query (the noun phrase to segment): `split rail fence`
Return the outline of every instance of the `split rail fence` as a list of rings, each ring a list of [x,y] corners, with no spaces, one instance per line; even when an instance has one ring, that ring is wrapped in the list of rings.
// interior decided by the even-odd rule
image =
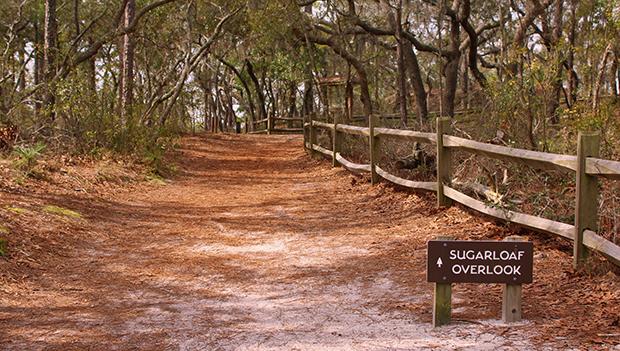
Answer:
[[[525,227],[540,232],[557,235],[573,241],[574,250],[573,263],[576,268],[582,266],[590,249],[602,254],[613,263],[620,266],[620,246],[597,234],[599,178],[620,180],[620,162],[599,158],[600,133],[579,133],[578,154],[574,156],[533,151],[479,142],[450,135],[451,131],[451,118],[437,118],[436,133],[431,133],[376,127],[377,116],[368,117],[368,127],[364,127],[318,121],[312,116],[308,116],[304,126],[304,145],[311,154],[321,154],[331,158],[334,167],[340,165],[355,173],[370,172],[372,185],[383,179],[403,187],[436,193],[438,206],[450,206],[454,201],[489,216]],[[485,157],[522,164],[538,169],[552,169],[576,175],[576,192],[575,221],[573,225],[514,211],[492,207],[453,188],[451,182],[452,152],[457,150],[464,151]],[[437,152],[436,162],[437,174],[437,182],[422,182],[403,179],[387,172],[378,165],[379,143],[386,138],[393,138],[435,145]],[[358,164],[345,159],[341,153],[341,133],[369,138],[369,148],[370,164]],[[324,129],[331,132],[333,150],[326,149],[317,143],[317,129]]]
[[[297,118],[275,117],[270,116],[270,117],[255,121],[251,122],[253,127],[250,133],[253,134],[259,134],[264,133],[269,134],[301,134],[303,131],[303,126],[304,118]]]

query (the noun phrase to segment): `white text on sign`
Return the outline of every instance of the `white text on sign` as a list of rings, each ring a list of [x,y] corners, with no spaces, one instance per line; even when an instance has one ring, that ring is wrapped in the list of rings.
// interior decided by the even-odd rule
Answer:
[[[498,261],[521,260],[521,259],[525,253],[524,251],[495,251],[487,250],[483,251],[469,250],[450,250],[450,260],[489,260]]]

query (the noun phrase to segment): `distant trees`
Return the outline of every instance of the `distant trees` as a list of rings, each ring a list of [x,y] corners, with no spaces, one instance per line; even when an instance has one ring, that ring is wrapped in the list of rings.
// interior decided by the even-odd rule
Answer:
[[[548,148],[549,127],[568,124],[573,128],[602,123],[613,113],[609,107],[620,94],[619,1],[521,0],[506,2],[381,0],[377,1],[339,0],[277,0],[273,1],[221,0],[206,3],[194,0],[125,0],[101,2],[92,0],[40,1],[9,0],[5,11],[0,12],[0,33],[5,40],[0,52],[0,123],[19,124],[22,137],[46,137],[58,133],[81,144],[84,149],[141,142],[200,123],[206,130],[231,130],[244,121],[249,131],[253,122],[272,116],[292,116],[314,112],[355,114],[398,113],[403,127],[430,128],[429,117],[438,113],[454,117],[460,108],[484,110],[479,119],[491,130],[501,128],[515,139],[537,149]],[[324,78],[341,79],[345,83],[328,94],[320,82]]]
[[[73,0],[60,3],[55,0],[36,1],[10,0],[7,11],[0,12],[0,33],[7,40],[2,48],[0,87],[1,95],[0,124],[18,124],[22,137],[68,136],[87,149],[101,145],[131,149],[132,144],[157,135],[172,113],[183,120],[189,117],[182,109],[175,111],[179,98],[186,100],[184,86],[193,80],[196,69],[206,57],[214,42],[221,35],[223,23],[217,24],[223,18],[229,19],[243,5],[232,0],[201,6],[193,0],[153,0],[137,4],[135,0],[104,2],[89,0]],[[182,16],[192,7],[196,21],[191,31],[176,27],[176,23],[187,23],[188,17]],[[125,133],[133,123],[138,127],[133,135]],[[218,32],[216,38],[209,37],[214,31]],[[185,48],[175,44],[186,43]]]

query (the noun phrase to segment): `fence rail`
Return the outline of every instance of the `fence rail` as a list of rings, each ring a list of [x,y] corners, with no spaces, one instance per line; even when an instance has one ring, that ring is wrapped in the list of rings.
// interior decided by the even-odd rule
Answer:
[[[263,133],[270,134],[299,134],[303,133],[304,129],[303,130],[304,118],[302,117],[297,118],[295,117],[275,117],[271,116],[269,117],[251,122],[252,127],[252,131],[248,132],[251,134],[259,134]],[[285,122],[287,126],[278,126],[278,122]],[[299,127],[292,126],[297,123]]]
[[[620,162],[598,158],[600,139],[598,133],[580,133],[578,156],[548,153],[514,148],[479,142],[450,135],[451,120],[447,118],[437,118],[437,133],[427,133],[414,131],[375,127],[377,117],[372,115],[368,119],[369,127],[362,127],[336,123],[329,123],[313,120],[313,116],[308,116],[308,122],[304,123],[304,144],[310,153],[318,153],[332,159],[334,166],[341,165],[350,171],[357,173],[370,173],[373,184],[380,178],[401,186],[417,190],[436,192],[439,206],[449,206],[453,201],[483,214],[540,232],[557,235],[573,241],[574,250],[573,261],[575,267],[580,267],[587,256],[588,249],[601,253],[610,261],[620,266],[620,246],[597,234],[598,177],[614,180],[620,180]],[[550,169],[576,175],[576,189],[575,224],[569,224],[514,211],[489,206],[451,187],[452,150],[460,150],[487,157],[526,165],[538,169]],[[435,145],[437,149],[437,182],[413,181],[394,176],[378,166],[378,142],[380,138],[393,138],[410,140]],[[341,133],[369,138],[370,164],[357,164],[346,159],[340,154]],[[333,151],[318,145],[316,129],[325,129],[332,133]]]
[[[342,157],[340,153],[336,153],[336,160],[343,166],[347,169],[353,172],[359,173],[364,172],[371,172],[371,165],[369,164],[359,164],[351,162]]]
[[[401,120],[402,117],[400,113],[384,113],[376,116],[382,120]],[[458,115],[479,114],[481,111],[478,109],[465,109],[459,110],[454,111],[455,116]],[[353,115],[351,119],[356,122],[365,121],[367,117],[364,115],[355,114],[357,115]],[[440,112],[438,111],[430,111],[427,113],[428,117],[435,117],[439,116]],[[409,113],[411,114],[407,114],[407,120],[416,120],[418,114],[413,114]]]

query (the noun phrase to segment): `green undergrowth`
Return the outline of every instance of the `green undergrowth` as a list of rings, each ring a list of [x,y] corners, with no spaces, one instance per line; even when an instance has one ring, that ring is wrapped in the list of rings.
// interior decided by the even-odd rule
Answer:
[[[0,257],[6,256],[7,254],[7,241],[5,237],[6,236],[11,233],[7,227],[0,225]]]
[[[26,214],[28,211],[28,210],[23,208],[10,206],[8,206],[4,208],[6,209],[6,210],[15,214],[22,215],[22,214]]]
[[[0,257],[2,257],[6,256],[8,252],[7,251],[7,240],[1,237],[0,238]]]
[[[62,207],[52,205],[48,205],[43,207],[43,211],[47,213],[59,215],[78,219],[83,217],[81,214],[75,211],[67,209]]]
[[[16,146],[13,152],[16,157],[15,163],[15,167],[20,170],[24,172],[28,176],[32,176],[36,177],[38,175],[35,171],[35,167],[37,166],[38,162],[41,157],[43,152],[46,148],[46,144],[40,142],[33,145],[27,146]]]
[[[145,180],[152,184],[162,186],[168,185],[167,184],[164,178],[161,176],[155,173],[149,173],[145,178]]]

